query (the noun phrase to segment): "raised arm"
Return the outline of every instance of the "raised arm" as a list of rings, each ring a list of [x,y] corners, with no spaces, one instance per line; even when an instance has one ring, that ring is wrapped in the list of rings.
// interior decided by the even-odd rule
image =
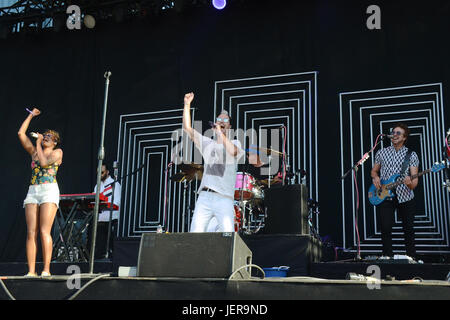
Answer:
[[[225,134],[224,135],[220,128],[220,125],[216,125],[215,129],[216,133],[218,136],[218,141],[222,143],[224,146],[227,153],[234,157],[237,157],[239,153],[238,147],[227,138]]]
[[[39,109],[34,108],[32,112],[27,117],[22,124],[18,132],[18,137],[24,149],[32,156],[36,151],[36,149],[28,137],[27,138],[26,132],[33,117],[37,116],[41,113]]]
[[[190,113],[191,103],[194,98],[194,93],[190,92],[192,93],[187,93],[184,98],[184,102],[183,121],[183,129],[194,142],[195,145],[199,147],[200,145],[202,135],[199,133],[195,134],[196,130],[192,128],[191,121],[191,117]]]
[[[191,139],[194,140],[194,130],[191,125],[191,121],[190,108],[191,103],[194,98],[194,93],[190,92],[192,93],[189,93],[185,94],[184,99],[183,123],[183,127],[184,131],[188,134]]]

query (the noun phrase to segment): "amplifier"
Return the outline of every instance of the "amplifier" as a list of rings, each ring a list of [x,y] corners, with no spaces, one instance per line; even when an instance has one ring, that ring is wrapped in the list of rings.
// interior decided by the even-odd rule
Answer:
[[[243,267],[252,263],[252,253],[244,242],[237,233],[174,233],[170,234],[164,233],[144,233],[141,238],[138,260],[137,272],[137,276],[144,277],[173,277],[202,278],[227,278],[236,271],[241,268],[241,270],[236,273],[236,278],[246,279],[251,277],[251,268],[242,268]]]

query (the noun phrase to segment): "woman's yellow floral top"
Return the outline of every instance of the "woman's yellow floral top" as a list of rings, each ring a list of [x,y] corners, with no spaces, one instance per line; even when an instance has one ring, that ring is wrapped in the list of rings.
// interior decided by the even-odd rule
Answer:
[[[56,175],[59,167],[60,166],[56,164],[52,164],[50,165],[45,167],[41,167],[38,160],[32,160],[31,167],[32,168],[31,185],[43,184],[50,183],[56,183]]]

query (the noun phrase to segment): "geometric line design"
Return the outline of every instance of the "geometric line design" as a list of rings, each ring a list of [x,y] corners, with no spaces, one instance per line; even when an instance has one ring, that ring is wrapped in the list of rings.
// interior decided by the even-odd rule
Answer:
[[[341,173],[343,174],[369,150],[379,133],[388,133],[398,121],[407,124],[412,133],[406,145],[418,154],[420,162],[419,171],[431,168],[434,163],[441,160],[441,147],[444,142],[444,110],[441,83],[428,84],[370,90],[339,93],[340,111]],[[449,219],[450,201],[442,187],[443,175],[439,172],[426,175],[420,178],[418,187],[414,190],[417,206],[414,226],[416,234],[416,249],[418,253],[450,253]],[[358,214],[358,224],[361,252],[380,253],[382,248],[380,231],[376,217],[376,208],[368,202],[367,191],[371,184],[370,171],[374,163],[374,156],[379,149],[390,145],[390,141],[383,141],[370,156],[370,160],[360,165],[357,178],[360,206]],[[342,211],[342,246],[355,252],[358,238],[355,229],[357,195],[353,178],[348,177],[341,182]],[[393,231],[393,248],[395,253],[404,251],[403,233],[400,221],[396,215]]]
[[[156,232],[158,225],[162,225],[164,229],[170,232],[184,232],[189,224],[191,199],[189,199],[191,184],[173,182],[169,179],[175,172],[179,171],[177,161],[169,168],[169,164],[173,159],[172,150],[178,153],[182,148],[177,144],[179,140],[186,141],[182,135],[182,122],[183,108],[170,110],[121,115],[119,129],[117,154],[120,170],[120,176],[124,177],[122,181],[122,202],[118,230],[118,235],[122,237],[140,237],[143,232]],[[188,151],[184,159],[191,159],[192,155]],[[194,119],[194,110],[191,118]]]
[[[214,107],[214,116],[226,109],[232,119],[232,126],[236,129],[241,129],[246,132],[251,129],[258,133],[257,142],[252,141],[248,138],[242,141],[244,150],[254,143],[260,146],[270,148],[275,147],[281,151],[282,141],[286,139],[287,164],[291,171],[305,170],[307,174],[306,180],[309,192],[309,197],[318,201],[318,183],[317,134],[317,72],[306,72],[218,81],[215,82]],[[268,136],[265,142],[260,133],[262,129],[267,129]],[[315,226],[319,231],[319,224],[318,217],[312,217]],[[279,129],[282,125],[286,128],[286,137],[284,137],[284,130]],[[264,163],[269,159],[263,159]]]

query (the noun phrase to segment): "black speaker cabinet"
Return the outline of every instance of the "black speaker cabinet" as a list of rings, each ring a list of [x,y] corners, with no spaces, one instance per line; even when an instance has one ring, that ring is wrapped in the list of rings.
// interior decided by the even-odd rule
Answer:
[[[267,209],[267,215],[264,228],[262,233],[269,234],[296,234],[309,235],[310,233],[308,220],[307,189],[306,185],[299,184],[268,188],[265,192],[265,197],[264,201]]]
[[[227,278],[239,268],[252,263],[252,253],[244,242],[237,233],[174,233],[170,234],[144,233],[141,238],[138,260],[137,272],[137,276],[146,277],[174,277],[203,278]],[[249,279],[251,271],[249,267],[243,268],[234,275],[233,278],[242,279]]]

